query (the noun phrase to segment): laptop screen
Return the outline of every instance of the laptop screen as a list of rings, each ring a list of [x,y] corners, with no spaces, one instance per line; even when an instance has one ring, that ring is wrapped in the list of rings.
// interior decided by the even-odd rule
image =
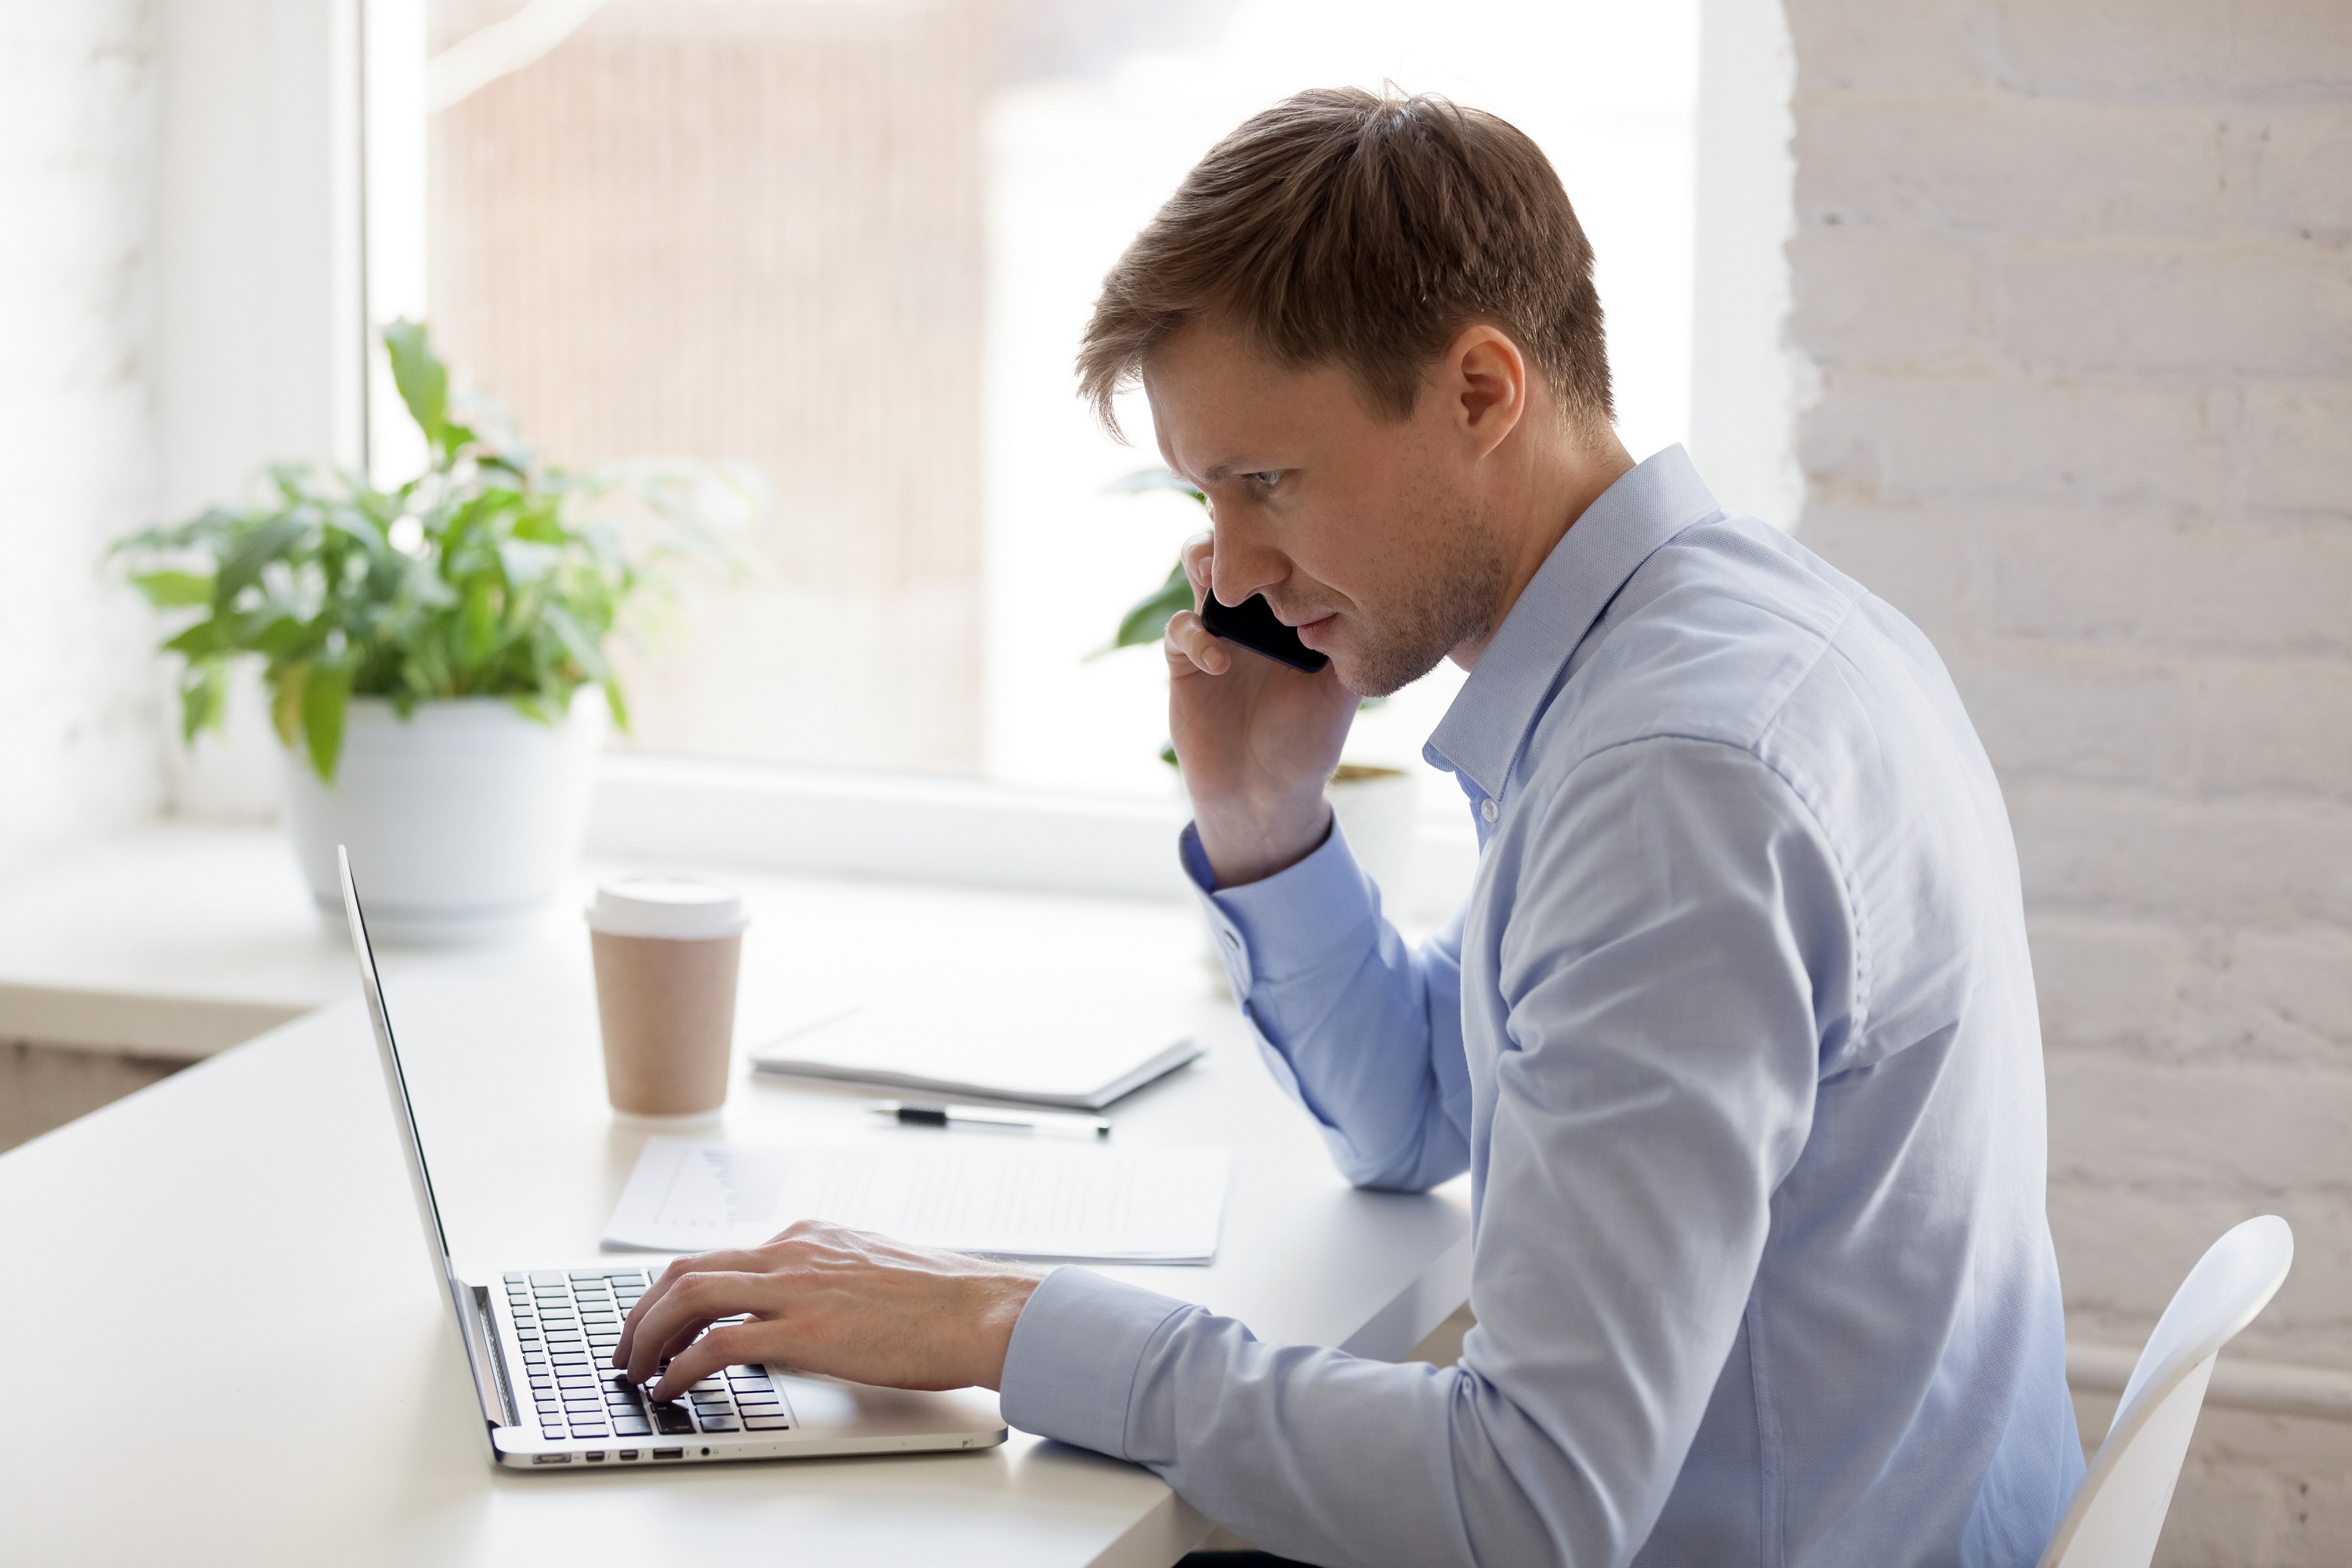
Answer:
[[[362,990],[397,1123],[407,1157],[407,1167],[428,1246],[433,1249],[438,1272],[455,1284],[446,1237],[426,1166],[425,1155],[389,1019],[377,969],[347,852],[338,846],[338,866],[352,943],[358,961]]]

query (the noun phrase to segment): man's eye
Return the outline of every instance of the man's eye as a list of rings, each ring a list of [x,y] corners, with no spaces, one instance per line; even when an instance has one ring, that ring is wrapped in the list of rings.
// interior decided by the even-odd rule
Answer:
[[[1273,489],[1284,476],[1284,470],[1264,470],[1251,473],[1245,476],[1254,485],[1262,489]]]

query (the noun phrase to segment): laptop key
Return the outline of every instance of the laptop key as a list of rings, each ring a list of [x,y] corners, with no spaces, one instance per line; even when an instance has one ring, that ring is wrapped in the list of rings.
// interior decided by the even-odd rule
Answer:
[[[702,1429],[707,1432],[731,1432],[742,1429],[733,1415],[705,1415],[702,1420]]]
[[[744,1418],[743,1425],[746,1430],[779,1430],[789,1429],[791,1423],[788,1417],[779,1415],[747,1415]]]
[[[657,1429],[663,1435],[692,1434],[695,1430],[693,1418],[685,1406],[673,1403],[656,1403],[649,1407]]]
[[[614,1422],[614,1431],[615,1436],[632,1436],[651,1435],[652,1426],[643,1419],[618,1419]]]

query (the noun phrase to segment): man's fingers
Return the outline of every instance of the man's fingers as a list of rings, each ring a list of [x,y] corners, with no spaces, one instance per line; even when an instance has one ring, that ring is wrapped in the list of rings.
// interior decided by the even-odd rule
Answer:
[[[754,1309],[772,1289],[758,1276],[737,1272],[685,1272],[668,1280],[669,1289],[635,1324],[625,1363],[630,1381],[643,1384],[658,1373],[661,1360],[688,1347],[701,1329],[715,1320]],[[741,1258],[738,1255],[713,1255],[713,1258]]]
[[[748,1325],[730,1325],[714,1329],[677,1352],[656,1384],[646,1391],[650,1398],[662,1401],[677,1397],[695,1384],[730,1364],[760,1363],[765,1358],[748,1342],[752,1337],[743,1331]]]
[[[1213,533],[1202,532],[1186,540],[1180,551],[1180,561],[1194,591],[1195,609],[1200,607],[1211,585],[1213,556]]]
[[[643,1293],[624,1320],[621,1334],[611,1362],[617,1368],[629,1366],[639,1326],[655,1310],[677,1280],[695,1271],[720,1268],[751,1270],[760,1266],[751,1255],[739,1250],[696,1255],[674,1259]]]
[[[1195,669],[1210,675],[1223,675],[1231,669],[1233,655],[1223,640],[1208,631],[1196,611],[1182,611],[1171,617],[1164,636],[1171,674],[1187,674]]]

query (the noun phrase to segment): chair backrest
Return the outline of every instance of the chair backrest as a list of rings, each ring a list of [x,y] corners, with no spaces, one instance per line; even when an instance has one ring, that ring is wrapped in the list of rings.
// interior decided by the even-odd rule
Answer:
[[[2218,1353],[2271,1300],[2288,1273],[2294,1250],[2291,1229],[2283,1218],[2267,1215],[2238,1225],[2210,1247],[2174,1295],[2135,1366],[2109,1429],[2042,1560],[2042,1568],[2148,1568]]]

